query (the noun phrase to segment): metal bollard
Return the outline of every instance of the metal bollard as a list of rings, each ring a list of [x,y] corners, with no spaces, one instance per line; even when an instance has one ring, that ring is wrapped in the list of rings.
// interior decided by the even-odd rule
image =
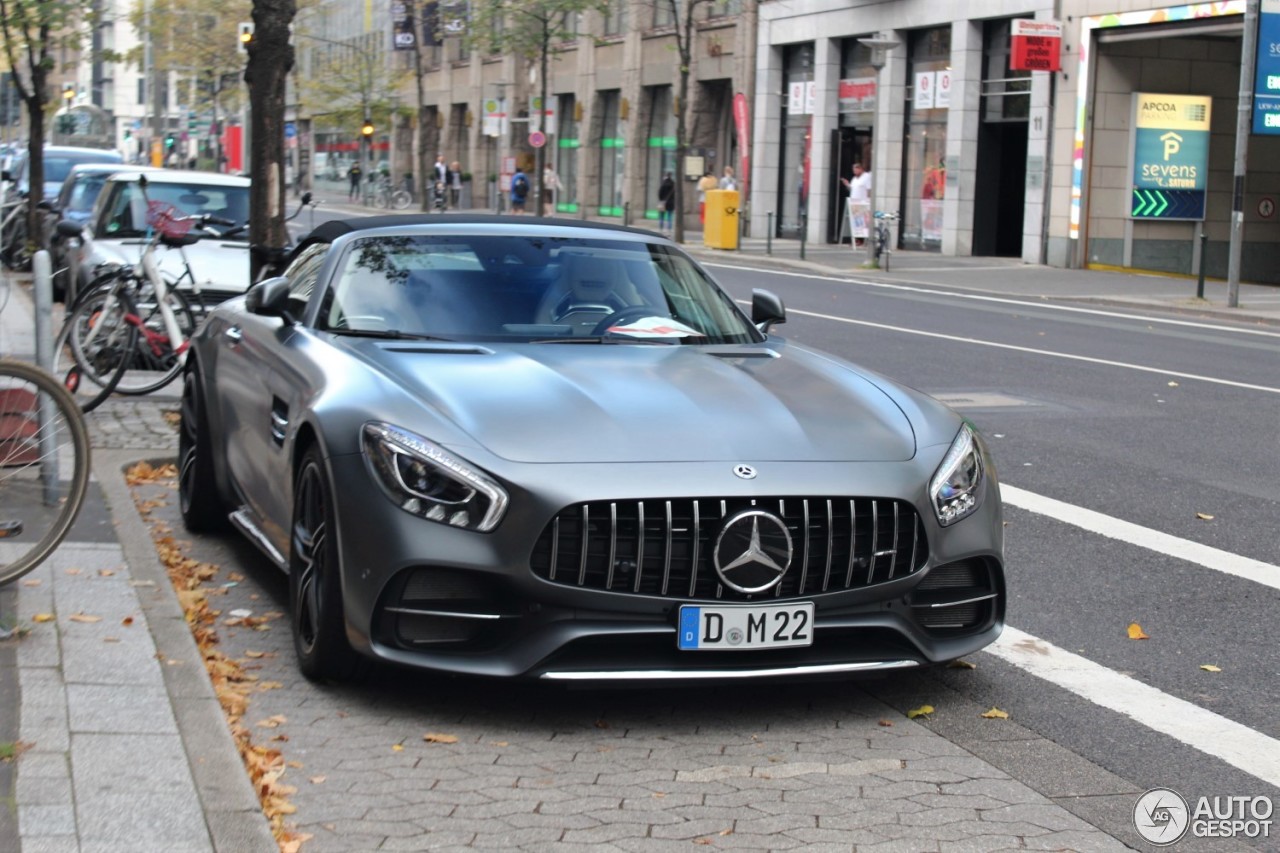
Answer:
[[[45,371],[51,371],[53,365],[52,312],[52,270],[50,256],[47,250],[40,250],[34,255],[32,263],[35,322],[35,348],[36,364]],[[54,428],[56,416],[53,401],[48,395],[41,394],[38,399],[38,421],[40,452],[40,475],[43,489],[44,503],[49,506],[55,505],[60,499],[60,489],[56,441],[58,437]]]
[[[630,226],[631,222],[630,207],[630,202],[626,201],[624,204],[624,211],[623,222],[624,226]]]
[[[771,244],[772,244],[773,223],[774,213],[770,211],[767,215],[766,246],[766,255],[771,256],[772,252]]]
[[[1205,269],[1206,261],[1205,252],[1207,244],[1207,235],[1202,224],[1199,232],[1200,250],[1197,291],[1197,299],[1204,299],[1205,281]]]

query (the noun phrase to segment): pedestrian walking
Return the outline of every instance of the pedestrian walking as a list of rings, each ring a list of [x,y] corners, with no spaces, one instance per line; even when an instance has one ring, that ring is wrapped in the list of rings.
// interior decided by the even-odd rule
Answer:
[[[722,190],[736,191],[737,187],[733,168],[729,166],[725,166],[722,177],[719,179],[718,188]]]
[[[664,233],[671,233],[673,226],[673,214],[675,207],[675,184],[672,173],[669,171],[665,173],[658,192],[659,206],[659,215],[660,231]]]
[[[447,175],[448,203],[450,210],[456,210],[460,208],[460,202],[462,189],[463,185],[462,180],[462,168],[460,162],[455,160],[449,164]]]
[[[518,166],[517,170],[513,176],[511,184],[510,199],[513,214],[525,214],[526,202],[529,191],[529,183],[526,173]]]
[[[550,216],[555,212],[558,194],[562,187],[559,177],[551,164],[547,163],[544,168],[543,179],[543,216]]]
[[[362,170],[358,162],[352,164],[347,173],[349,181],[349,201],[359,201],[360,186],[363,174]]]

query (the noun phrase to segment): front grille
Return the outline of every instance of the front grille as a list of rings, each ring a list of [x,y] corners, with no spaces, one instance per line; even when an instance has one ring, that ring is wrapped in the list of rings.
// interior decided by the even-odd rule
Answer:
[[[986,625],[996,614],[997,594],[990,568],[982,560],[971,559],[932,568],[911,593],[911,601],[914,617],[923,628],[935,635],[944,636],[967,632]]]
[[[537,540],[531,559],[531,570],[540,578],[566,586],[641,595],[687,599],[754,600],[806,596],[858,588],[909,575],[927,563],[928,543],[914,507],[907,502],[881,498],[761,498],[752,500],[688,499],[600,502],[574,505],[559,512]],[[743,594],[721,584],[713,566],[713,552],[725,520],[752,508],[778,515],[790,533],[793,551],[791,564],[777,588],[754,595]]]

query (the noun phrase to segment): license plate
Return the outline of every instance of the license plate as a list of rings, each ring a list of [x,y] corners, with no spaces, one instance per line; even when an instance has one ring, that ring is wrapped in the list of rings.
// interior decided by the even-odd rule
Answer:
[[[785,647],[812,646],[814,606],[812,602],[795,602],[785,605],[735,606],[711,606],[681,605],[679,615],[678,648],[682,650],[750,650]]]

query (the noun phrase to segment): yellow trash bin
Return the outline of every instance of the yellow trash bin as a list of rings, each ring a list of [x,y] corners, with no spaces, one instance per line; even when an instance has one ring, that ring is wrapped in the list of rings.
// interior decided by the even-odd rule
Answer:
[[[739,220],[739,193],[734,190],[711,190],[706,193],[704,243],[707,247],[732,250],[738,248]]]

